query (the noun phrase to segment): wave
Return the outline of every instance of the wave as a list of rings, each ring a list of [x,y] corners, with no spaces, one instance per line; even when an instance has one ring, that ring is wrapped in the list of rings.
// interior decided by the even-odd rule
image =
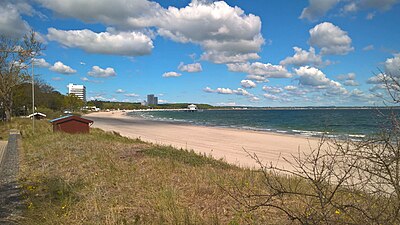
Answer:
[[[357,134],[349,134],[348,136],[352,138],[365,138],[366,136],[367,135]]]
[[[297,135],[307,137],[320,137],[324,136],[328,138],[336,139],[342,139],[361,140],[367,136],[363,134],[355,134],[340,132],[327,132],[314,130],[300,129],[272,128],[263,126],[265,127],[260,126],[261,122],[255,126],[250,125],[246,124],[246,125],[239,123],[244,123],[247,121],[231,121],[227,120],[203,117],[199,117],[195,118],[192,117],[184,119],[182,118],[174,118],[172,114],[162,115],[157,114],[155,115],[148,112],[135,112],[131,114],[150,120],[167,122],[178,123],[183,123],[201,126],[228,128],[247,130],[257,131],[264,132],[271,132],[283,134]],[[255,121],[251,121],[252,124],[255,124]],[[231,124],[237,122],[240,124]]]

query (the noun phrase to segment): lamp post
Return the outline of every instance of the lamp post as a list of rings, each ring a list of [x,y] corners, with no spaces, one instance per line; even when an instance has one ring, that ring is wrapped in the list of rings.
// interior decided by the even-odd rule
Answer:
[[[32,119],[32,131],[34,135],[35,125],[35,99],[34,95],[35,97],[34,84],[34,58],[32,58],[32,110],[33,114]]]

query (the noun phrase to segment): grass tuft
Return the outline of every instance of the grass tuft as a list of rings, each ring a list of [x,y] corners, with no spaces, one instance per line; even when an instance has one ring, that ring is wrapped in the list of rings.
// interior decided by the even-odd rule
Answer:
[[[209,165],[213,167],[222,168],[230,168],[235,167],[222,160],[217,160],[209,156],[204,155],[200,155],[196,153],[192,150],[177,149],[172,147],[164,146],[160,146],[156,145],[143,152],[144,154],[152,157],[157,157],[170,160],[173,162],[178,162],[186,164],[192,166],[202,166]]]

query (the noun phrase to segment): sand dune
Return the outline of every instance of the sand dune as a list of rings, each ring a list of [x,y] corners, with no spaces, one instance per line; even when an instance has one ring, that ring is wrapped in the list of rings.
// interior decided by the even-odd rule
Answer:
[[[218,159],[222,158],[229,163],[235,164],[244,167],[258,167],[257,163],[246,153],[243,149],[253,154],[255,153],[261,159],[263,163],[268,163],[272,162],[286,168],[290,168],[289,164],[283,161],[282,157],[291,158],[291,154],[298,155],[299,151],[304,152],[309,152],[311,147],[317,146],[318,140],[314,138],[307,138],[298,136],[245,130],[190,125],[148,120],[138,117],[125,116],[125,112],[116,111],[114,112],[98,112],[85,115],[85,117],[94,121],[93,127],[100,128],[107,131],[115,131],[120,133],[121,135],[133,138],[139,138],[144,141],[150,142],[163,145],[170,145],[178,148],[191,149],[199,153],[210,155]]]

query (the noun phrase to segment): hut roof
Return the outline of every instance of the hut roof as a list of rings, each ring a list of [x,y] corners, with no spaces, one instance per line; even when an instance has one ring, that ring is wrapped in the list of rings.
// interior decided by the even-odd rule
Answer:
[[[61,117],[51,120],[50,119],[50,123],[57,124],[65,122],[72,120],[75,120],[83,122],[88,124],[92,124],[93,122],[94,121],[90,120],[77,116],[73,115],[68,115],[66,116]]]
[[[40,113],[41,112],[36,112],[34,113],[29,115],[28,117],[30,118],[34,116],[37,117],[37,116],[42,117],[47,117],[46,114]]]

